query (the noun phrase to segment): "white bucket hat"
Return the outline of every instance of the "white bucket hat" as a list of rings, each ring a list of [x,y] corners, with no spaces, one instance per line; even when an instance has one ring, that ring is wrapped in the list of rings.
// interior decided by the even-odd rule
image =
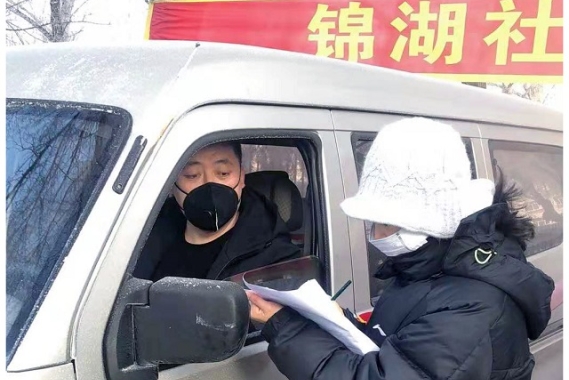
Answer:
[[[470,164],[463,141],[458,133],[451,126],[432,120],[418,117],[400,120],[384,127],[378,134],[372,145],[366,158],[358,192],[355,196],[347,199],[340,206],[349,217],[401,227],[406,230],[420,233],[439,238],[449,238],[453,236],[462,218],[491,204],[494,186],[490,180],[471,181]]]

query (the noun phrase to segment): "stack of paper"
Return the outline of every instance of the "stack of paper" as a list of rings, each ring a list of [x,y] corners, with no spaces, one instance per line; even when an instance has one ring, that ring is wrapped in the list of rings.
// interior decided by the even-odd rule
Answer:
[[[316,280],[309,280],[296,290],[288,291],[279,291],[261,286],[249,284],[245,281],[246,286],[263,298],[294,309],[302,315],[318,324],[323,329],[345,344],[346,347],[355,353],[362,355],[372,351],[379,351],[378,346],[369,338],[349,321],[337,308],[334,301],[324,291]]]

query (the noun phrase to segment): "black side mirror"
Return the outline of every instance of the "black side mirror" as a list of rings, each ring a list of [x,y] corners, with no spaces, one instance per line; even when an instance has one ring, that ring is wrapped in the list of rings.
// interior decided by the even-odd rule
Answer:
[[[243,346],[247,335],[249,323],[249,305],[244,289],[235,283],[229,282],[169,277],[154,283],[150,281],[133,278],[129,279],[115,306],[116,311],[109,323],[105,339],[107,371],[110,379],[156,379],[158,374],[158,364],[177,364],[215,362],[228,358],[237,353]]]

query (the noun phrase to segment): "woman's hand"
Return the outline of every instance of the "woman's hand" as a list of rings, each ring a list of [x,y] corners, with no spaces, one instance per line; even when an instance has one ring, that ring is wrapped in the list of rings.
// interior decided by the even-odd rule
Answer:
[[[265,323],[276,313],[284,307],[279,304],[265,300],[250,290],[245,290],[251,306],[250,318],[256,322]]]

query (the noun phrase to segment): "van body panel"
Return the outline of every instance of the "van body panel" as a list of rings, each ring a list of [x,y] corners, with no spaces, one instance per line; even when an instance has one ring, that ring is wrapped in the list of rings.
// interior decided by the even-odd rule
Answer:
[[[402,119],[415,116],[420,117],[425,115],[407,113],[403,114],[383,113],[359,112],[353,112],[341,110],[332,110],[334,125],[334,129],[337,131],[364,132],[376,133],[380,131],[382,127],[387,124],[395,122]],[[480,137],[480,133],[478,123],[458,120],[447,118],[441,118],[440,121],[453,126],[463,137]]]
[[[480,129],[481,137],[488,140],[497,140],[532,143],[538,144],[558,146],[563,146],[563,134],[561,131],[547,130],[540,130],[529,128],[522,128],[499,124],[478,123]]]
[[[50,99],[91,102],[121,106],[137,116],[160,95],[169,97],[170,102],[178,102],[180,92],[161,93],[164,86],[175,79],[186,92],[185,100],[189,110],[205,104],[232,102],[291,105],[323,108],[346,109],[488,122],[547,129],[561,130],[562,113],[526,100],[457,83],[394,70],[297,53],[255,47],[217,43],[198,43],[187,41],[146,41],[137,44],[91,47],[82,46],[76,43],[61,43],[59,47],[36,46],[23,49],[7,49],[7,97]],[[36,85],[29,74],[32,70],[54,79],[41,78]],[[107,83],[108,91],[100,91],[102,77]],[[70,92],[61,83],[69,83]],[[129,82],[136,82],[140,76],[140,86]]]
[[[9,372],[5,373],[5,379],[10,380],[75,380],[76,378],[73,365],[71,362],[66,364],[22,372]]]
[[[213,363],[187,364],[160,372],[159,376],[159,380],[191,380],[214,379],[249,380],[250,378],[284,380],[286,379],[276,368],[268,356],[266,352],[268,345],[265,341],[244,347],[239,353],[223,362]]]
[[[532,375],[532,379],[539,380],[543,379],[552,380],[563,380],[563,329],[544,339],[537,344],[530,346],[530,350],[534,356],[534,359],[536,363]]]

